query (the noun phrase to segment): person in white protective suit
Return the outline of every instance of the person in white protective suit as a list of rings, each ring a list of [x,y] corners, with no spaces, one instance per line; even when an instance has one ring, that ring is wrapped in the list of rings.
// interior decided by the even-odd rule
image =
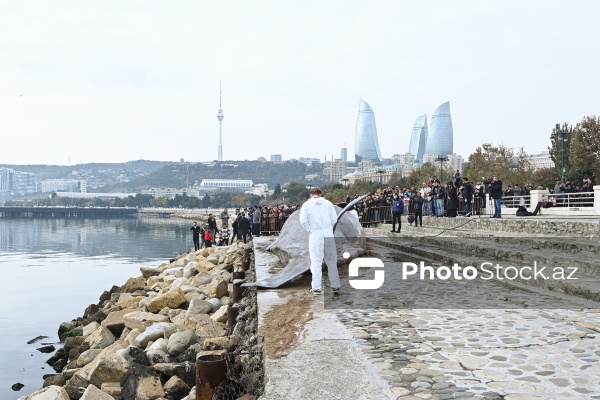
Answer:
[[[321,190],[313,187],[310,191],[310,199],[303,204],[300,211],[300,222],[304,229],[309,232],[309,250],[311,266],[312,280],[310,292],[316,295],[321,295],[322,269],[322,264],[324,259],[327,266],[330,283],[334,293],[339,292],[340,282],[337,266],[337,255],[334,238],[333,227],[337,220],[337,214],[332,203],[321,197]]]

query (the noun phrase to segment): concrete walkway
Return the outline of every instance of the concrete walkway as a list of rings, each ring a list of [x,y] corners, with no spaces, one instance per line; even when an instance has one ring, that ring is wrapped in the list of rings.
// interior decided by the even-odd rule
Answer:
[[[551,293],[499,286],[458,286],[453,290],[470,302],[505,300],[518,305],[526,301],[529,305],[507,308],[442,309],[434,307],[423,309],[392,308],[373,310],[366,306],[343,310],[324,309],[323,301],[333,295],[329,289],[320,297],[308,295],[308,277],[300,277],[277,290],[258,290],[259,335],[285,339],[281,352],[265,356],[266,387],[263,399],[388,399],[409,400],[432,399],[540,400],[549,399],[600,399],[600,313],[597,307],[587,308],[566,299],[562,307],[543,307]],[[482,220],[460,226],[470,218],[431,218],[423,229],[403,225],[403,234],[389,234],[390,225],[367,229],[368,235],[401,238],[412,235],[434,236],[443,231],[452,235],[503,236],[503,240],[525,240],[530,230],[556,241],[570,234],[569,240],[592,240],[597,243],[597,220],[567,221],[557,217],[538,219],[530,224],[521,224],[517,218],[508,216],[500,220]],[[265,251],[272,237],[254,238],[257,280],[282,269],[277,257]],[[296,314],[308,317],[297,324],[281,324],[281,335],[277,329],[259,332],[278,315],[299,310]],[[370,254],[391,264],[399,251],[391,247],[371,245]],[[342,301],[351,294],[346,277],[342,274]],[[409,294],[408,299],[418,295],[429,297],[437,289],[431,285],[428,290]],[[285,327],[295,326],[295,336],[291,339],[285,337]]]
[[[396,399],[386,381],[381,378],[376,368],[372,366],[358,344],[354,335],[339,319],[335,312],[325,310],[323,296],[314,296],[307,293],[308,281],[284,286],[282,289],[258,290],[259,334],[269,323],[270,311],[283,307],[291,301],[301,299],[306,305],[308,313],[312,313],[312,319],[297,327],[295,337],[286,350],[275,355],[266,354],[265,363],[266,389],[261,399],[273,400],[278,399],[292,400],[297,399]],[[261,279],[281,268],[276,257],[264,250],[275,237],[254,238],[256,278]]]

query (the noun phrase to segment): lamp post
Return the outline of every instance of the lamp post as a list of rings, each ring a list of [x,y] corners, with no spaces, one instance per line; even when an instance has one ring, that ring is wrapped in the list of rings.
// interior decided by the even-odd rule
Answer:
[[[564,155],[565,157],[564,148],[564,143],[567,139],[568,132],[561,129],[559,124],[556,124],[556,131],[555,136],[556,138],[560,138],[562,144],[561,149],[562,167],[562,171],[561,180],[563,184],[565,181],[565,174],[566,170],[565,166],[565,162]]]
[[[349,178],[342,178],[341,180],[344,182],[345,194],[347,194],[347,183],[349,180]]]
[[[443,161],[444,162],[450,161],[448,160],[450,159],[446,156],[441,156],[441,155],[436,158],[437,159],[435,160],[440,162],[440,182],[443,183],[442,174]]]

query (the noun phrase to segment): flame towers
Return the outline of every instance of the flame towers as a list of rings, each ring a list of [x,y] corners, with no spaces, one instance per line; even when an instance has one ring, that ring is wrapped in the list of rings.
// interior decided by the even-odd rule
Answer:
[[[381,162],[381,155],[377,137],[377,133],[374,114],[372,109],[368,103],[361,98],[359,101],[359,109],[355,131],[355,141],[354,145],[355,151],[355,159],[358,163],[363,160],[368,160],[376,162]]]
[[[453,153],[453,132],[452,121],[450,111],[449,102],[445,102],[436,109],[432,116],[425,147],[425,153],[430,154],[435,154],[439,156],[445,156]]]
[[[415,155],[416,162],[422,162],[428,136],[427,115],[423,114],[416,119],[413,128],[409,146],[409,153]]]

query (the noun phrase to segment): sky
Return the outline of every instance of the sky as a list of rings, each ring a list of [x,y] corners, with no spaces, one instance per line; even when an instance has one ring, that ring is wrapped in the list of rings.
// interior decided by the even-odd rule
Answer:
[[[453,0],[405,1],[305,0],[301,2],[247,0],[217,1],[33,1],[0,2],[0,164],[43,164],[70,165],[95,162],[125,162],[139,159],[194,162],[217,160],[219,87],[222,82],[223,134],[223,159],[228,160],[251,160],[281,153],[284,159],[303,157],[338,158],[345,143],[349,155],[354,154],[354,134],[360,97],[369,103],[374,111],[382,156],[407,153],[413,122],[421,113],[430,116],[439,105],[449,100],[454,131],[454,151],[466,158],[482,143],[502,144],[534,154],[546,149],[552,128],[559,122],[578,123],[585,115],[598,115],[600,106],[600,23],[600,3],[587,0],[535,1],[499,0],[479,1]]]

